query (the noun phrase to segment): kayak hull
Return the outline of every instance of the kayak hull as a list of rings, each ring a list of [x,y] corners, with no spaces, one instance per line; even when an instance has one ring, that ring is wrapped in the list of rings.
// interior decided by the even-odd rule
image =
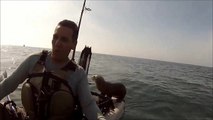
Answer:
[[[114,109],[109,111],[110,112],[105,115],[106,120],[118,120],[123,116],[125,109],[125,102],[124,101],[118,102],[115,101],[117,100],[113,100],[113,101],[115,108]]]

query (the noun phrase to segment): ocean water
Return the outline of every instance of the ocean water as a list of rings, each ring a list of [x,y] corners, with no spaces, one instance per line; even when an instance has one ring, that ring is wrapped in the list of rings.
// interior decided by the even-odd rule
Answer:
[[[152,60],[135,58],[117,56],[98,54],[93,54],[90,65],[89,73],[89,77],[95,74],[99,74],[103,76],[107,81],[114,82],[121,82],[126,86],[127,90],[127,94],[125,99],[126,103],[124,117],[123,115],[122,120],[213,120],[213,67],[206,67],[191,65]],[[1,46],[1,62],[0,67],[1,73],[6,70],[9,76],[25,58],[31,54],[39,52],[43,49],[41,48],[26,47],[16,46]],[[21,84],[18,89],[10,95],[13,100],[19,105],[21,105],[20,96]],[[76,54],[76,60],[77,62],[80,54],[78,51]],[[95,88],[94,84],[92,84],[91,89]]]

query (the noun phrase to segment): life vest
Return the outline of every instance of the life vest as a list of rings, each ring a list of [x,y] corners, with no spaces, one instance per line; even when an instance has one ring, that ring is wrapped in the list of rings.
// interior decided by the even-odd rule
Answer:
[[[69,63],[63,68],[59,70],[55,71],[47,71],[45,67],[45,61],[48,54],[48,51],[43,51],[40,58],[35,65],[32,72],[28,77],[26,81],[23,85],[21,94],[22,98],[22,103],[30,120],[67,120],[72,118],[77,119],[81,118],[83,114],[78,111],[81,111],[80,106],[78,103],[77,97],[75,97],[73,93],[71,88],[66,80],[68,76],[68,72],[67,71],[71,70],[75,71],[75,70],[77,66],[73,61],[69,61]],[[80,115],[75,115],[78,114]]]

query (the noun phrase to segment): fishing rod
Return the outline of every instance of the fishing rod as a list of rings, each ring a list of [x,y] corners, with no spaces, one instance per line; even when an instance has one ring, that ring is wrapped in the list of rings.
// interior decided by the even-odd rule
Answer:
[[[84,0],[84,2],[82,8],[80,17],[78,25],[77,39],[78,39],[79,31],[80,31],[80,27],[82,19],[83,13],[85,9],[86,0]],[[76,48],[76,46],[73,51],[72,59],[74,62],[75,58],[74,60]]]
[[[86,2],[86,0],[84,0],[81,12],[79,21],[78,26],[77,38],[77,40],[79,35],[81,24],[82,19],[84,11],[84,10],[91,11],[91,9],[86,7],[85,8]],[[83,64],[84,68],[84,71],[85,69],[87,76],[88,74],[88,73],[91,57],[91,53],[92,55],[91,50],[91,46],[90,48],[86,47],[83,49],[87,49],[86,52],[87,50],[88,52],[88,48],[90,52],[89,53],[89,61],[87,61],[88,59],[83,59],[86,60],[86,64],[87,65]],[[75,61],[75,58],[76,46],[73,51],[72,60]],[[82,53],[81,56],[80,61],[82,57]],[[88,57],[87,55],[83,57]],[[82,64],[81,65],[82,67]]]

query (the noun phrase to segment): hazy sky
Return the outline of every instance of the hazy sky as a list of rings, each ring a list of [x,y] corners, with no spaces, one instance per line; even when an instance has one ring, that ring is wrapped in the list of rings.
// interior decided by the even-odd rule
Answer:
[[[173,0],[143,0],[139,1],[121,0],[115,1],[117,0],[88,0],[86,6],[92,9],[92,11],[85,11],[82,22],[80,31],[80,35],[78,40],[77,51],[81,51],[85,45],[92,46],[92,52],[97,53],[119,55],[161,60],[166,61],[170,61],[193,64],[212,67],[212,33],[213,35],[212,26],[212,8],[213,0]],[[1,44],[18,45],[23,45],[37,47],[51,48],[51,41],[53,32],[55,27],[60,20],[66,19],[70,19],[78,23],[83,2],[83,0],[73,1],[29,1],[3,1],[1,3]]]

